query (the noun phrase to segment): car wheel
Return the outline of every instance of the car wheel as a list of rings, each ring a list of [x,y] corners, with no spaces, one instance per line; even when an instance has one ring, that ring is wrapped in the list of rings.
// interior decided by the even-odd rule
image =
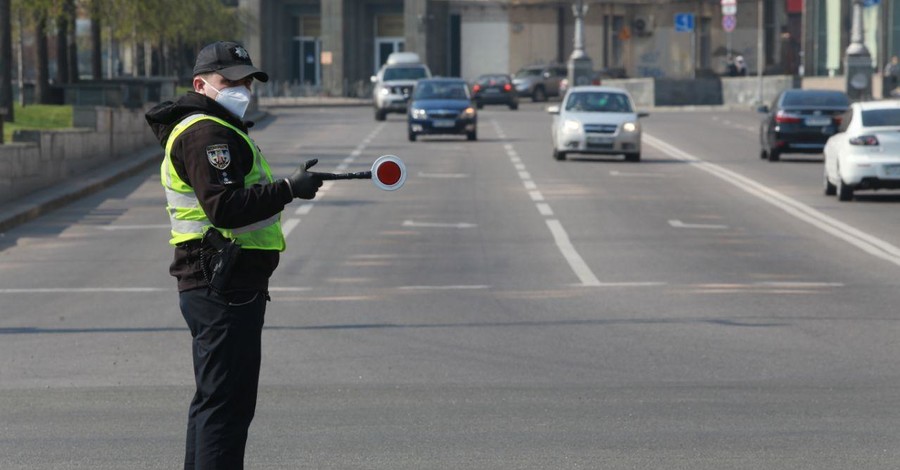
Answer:
[[[828,176],[827,170],[826,170],[823,177],[824,183],[824,194],[828,196],[832,196],[836,195],[837,191],[837,187],[829,181]]]
[[[554,160],[561,161],[565,161],[566,159],[566,153],[555,149],[553,151],[553,156]]]
[[[466,135],[468,141],[473,141],[477,140],[477,131],[470,131],[472,132],[468,132]]]
[[[768,158],[768,154],[765,149],[761,149],[760,152],[760,159],[765,160],[769,159]]]
[[[547,97],[545,92],[543,88],[542,87],[538,87],[533,91],[532,100],[535,102],[541,102],[546,101]]]
[[[417,138],[417,134],[414,132],[410,130],[408,132],[408,140],[411,142],[415,142]]]
[[[381,110],[376,109],[375,112],[375,120],[378,121],[384,121],[386,117],[386,113]]]
[[[639,152],[635,153],[631,153],[625,154],[625,161],[630,162],[639,162],[641,158],[641,154],[642,153]]]
[[[781,152],[777,150],[773,149],[771,149],[768,153],[768,161],[772,162],[776,162],[780,160],[780,156]]]
[[[484,105],[480,102],[476,102],[476,108],[478,109],[482,109]]]
[[[518,105],[517,103],[513,103],[509,105],[509,109],[512,110],[516,110],[518,109]]]
[[[836,194],[839,201],[851,201],[853,198],[853,189],[845,184],[842,179],[842,178],[838,172],[838,181],[836,187]]]

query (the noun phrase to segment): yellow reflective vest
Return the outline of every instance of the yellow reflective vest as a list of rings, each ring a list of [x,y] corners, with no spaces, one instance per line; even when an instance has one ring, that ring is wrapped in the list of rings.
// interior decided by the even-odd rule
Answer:
[[[176,138],[192,125],[202,120],[211,120],[232,130],[244,139],[252,150],[254,162],[252,170],[245,177],[243,186],[248,187],[257,184],[267,184],[273,181],[270,168],[257,147],[247,134],[222,119],[210,115],[198,114],[187,117],[175,126],[166,143],[164,160],[161,166],[161,180],[164,187],[167,200],[167,209],[171,224],[171,245],[202,238],[202,234],[209,228],[213,226],[201,207],[192,187],[182,180],[175,170],[171,160],[171,151]],[[280,213],[269,218],[247,226],[232,229],[216,228],[226,237],[236,240],[241,248],[284,251],[285,242],[280,223]]]

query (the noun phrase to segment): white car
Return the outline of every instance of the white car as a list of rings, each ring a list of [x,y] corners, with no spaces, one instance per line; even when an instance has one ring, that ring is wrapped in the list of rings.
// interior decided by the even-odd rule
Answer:
[[[568,153],[599,154],[624,154],[626,161],[639,161],[641,157],[641,125],[638,119],[649,114],[635,111],[633,99],[627,91],[621,88],[602,86],[578,86],[568,89],[559,106],[548,106],[547,111],[554,116],[551,131],[554,160],[565,160]]]
[[[395,52],[390,54],[386,62],[377,73],[370,78],[373,85],[373,94],[374,116],[376,121],[385,121],[387,113],[406,113],[409,99],[415,85],[419,79],[431,77],[430,69],[420,61],[418,54],[410,52]]]
[[[828,139],[824,149],[825,160],[824,181],[824,190],[826,195],[835,195],[842,201],[852,200],[854,192],[858,190],[900,189],[900,101],[896,100],[853,103],[843,116],[839,132]]]

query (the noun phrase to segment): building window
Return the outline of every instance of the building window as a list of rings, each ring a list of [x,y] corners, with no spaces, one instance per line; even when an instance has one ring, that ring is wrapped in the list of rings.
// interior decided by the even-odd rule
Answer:
[[[711,29],[712,20],[708,17],[699,17],[698,58],[698,69],[709,70],[711,69]]]
[[[611,62],[610,66],[615,67],[623,67],[623,42],[620,36],[620,34],[625,26],[625,21],[623,16],[612,16],[612,27],[610,37],[611,51],[610,49]]]

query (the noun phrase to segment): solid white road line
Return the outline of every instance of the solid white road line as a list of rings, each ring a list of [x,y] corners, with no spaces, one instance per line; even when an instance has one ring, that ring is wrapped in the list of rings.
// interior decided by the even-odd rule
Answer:
[[[726,229],[729,227],[725,225],[709,224],[696,224],[684,223],[679,220],[669,220],[668,223],[673,227],[678,228],[701,229]]]
[[[798,219],[806,222],[876,257],[900,266],[900,248],[846,224],[754,180],[715,164],[704,161],[644,132],[643,137],[647,143],[674,158],[691,163],[697,168],[715,176],[779,208]]]
[[[558,247],[571,268],[584,286],[601,286],[600,282],[573,246],[569,238],[567,233],[558,220],[549,218],[546,222],[552,233]]]

